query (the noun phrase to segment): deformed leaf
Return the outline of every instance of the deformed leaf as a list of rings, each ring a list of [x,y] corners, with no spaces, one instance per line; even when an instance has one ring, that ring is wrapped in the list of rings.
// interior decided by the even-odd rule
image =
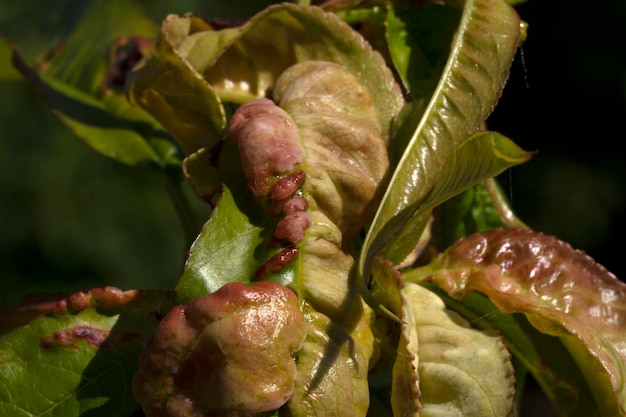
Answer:
[[[353,76],[336,64],[320,61],[309,61],[291,66],[279,79],[273,92],[284,110],[265,99],[255,100],[241,106],[232,118],[229,136],[238,143],[251,190],[270,210],[282,200],[290,200],[300,186],[298,182],[281,184],[299,172],[306,176],[301,195],[293,200],[306,199],[300,210],[305,210],[309,220],[304,235],[291,240],[298,252],[293,287],[300,298],[306,301],[305,314],[309,321],[309,331],[304,346],[298,354],[298,377],[294,394],[288,404],[291,415],[338,413],[359,416],[365,415],[368,403],[367,374],[374,352],[373,337],[369,321],[371,311],[361,300],[351,272],[354,264],[352,257],[341,250],[343,231],[353,233],[363,225],[362,214],[346,209],[354,206],[358,211],[372,199],[376,187],[386,169],[385,141],[378,128],[359,113],[374,116],[369,94]],[[374,157],[367,153],[367,147],[352,139],[351,129],[361,131],[372,131],[362,139],[382,149]],[[325,199],[328,194],[339,197],[339,202],[329,208]],[[358,190],[362,182],[366,183],[367,191]],[[347,198],[344,202],[342,193],[360,198]],[[368,165],[376,167],[373,173],[368,172]],[[273,146],[278,137],[281,141],[279,147]],[[291,190],[283,197],[277,198],[286,190]],[[268,159],[258,158],[269,153]],[[327,124],[334,128],[324,130]],[[333,181],[322,181],[330,177]],[[342,230],[335,224],[340,222]]]
[[[166,313],[172,305],[173,293],[156,291],[123,291],[110,287],[72,295],[57,304],[56,311],[40,317],[0,339],[0,414],[4,416],[27,417],[77,416],[92,413],[103,415],[127,415],[140,407],[133,399],[130,389],[131,376],[137,368],[137,358],[140,347],[158,324],[156,317]]]
[[[185,158],[182,165],[184,175],[188,180],[197,196],[210,203],[215,203],[215,199],[219,196],[222,188],[222,184],[219,179],[218,169],[214,162],[216,150],[208,150],[202,147],[201,149]]]
[[[400,92],[391,72],[378,52],[374,51],[361,35],[340,19],[334,13],[324,12],[322,8],[284,3],[271,6],[256,15],[240,28],[240,34],[212,66],[205,71],[205,76],[215,87],[218,91],[227,91],[240,85],[244,82],[250,86],[249,99],[266,95],[267,90],[272,88],[278,77],[289,67],[299,62],[314,60],[329,61],[341,66],[361,81],[371,93],[380,127],[384,134],[388,135],[389,121],[398,111],[403,103]],[[275,32],[277,36],[267,36]],[[275,31],[277,27],[281,28],[280,32]]]
[[[497,229],[492,231],[474,234],[457,242],[434,260],[430,265],[416,270],[414,278],[434,282],[455,298],[462,298],[471,291],[478,291],[484,294],[501,310],[508,313],[523,313],[537,330],[559,338],[566,347],[588,382],[601,415],[626,416],[626,341],[624,328],[626,321],[626,285],[582,252],[578,251],[559,239],[526,229]]]
[[[280,217],[271,237],[281,244],[288,245],[299,254],[293,285],[299,295],[310,302],[320,311],[335,321],[350,319],[350,307],[345,300],[358,298],[352,276],[353,257],[343,252],[344,240],[353,237],[364,225],[368,217],[370,205],[376,201],[377,192],[387,171],[386,144],[385,136],[371,119],[378,119],[371,92],[351,73],[335,63],[315,60],[298,63],[288,68],[277,80],[273,93],[280,106],[265,98],[252,100],[239,107],[231,119],[227,137],[237,144],[249,187],[267,215]]]
[[[387,168],[385,137],[374,120],[378,119],[370,92],[352,74],[335,63],[324,61],[307,61],[296,64],[283,73],[275,85],[274,92],[285,110],[266,98],[255,99],[240,106],[232,116],[227,133],[229,141],[236,144],[250,193],[257,200],[248,207],[242,194],[235,197],[227,187],[200,237],[194,244],[178,288],[180,299],[187,300],[236,282],[248,283],[255,279],[277,279],[264,273],[278,272],[277,277],[297,294],[307,321],[307,339],[298,354],[298,375],[293,396],[288,405],[291,415],[309,415],[311,409],[317,412],[347,412],[355,416],[364,416],[369,402],[367,372],[377,353],[371,328],[373,313],[360,297],[353,272],[354,259],[342,249],[343,231],[353,234],[364,225],[364,215],[358,211],[372,200]],[[339,202],[328,208],[323,198],[330,193],[339,195]],[[367,133],[358,141],[354,139],[354,131]],[[308,113],[294,106],[310,104]],[[320,186],[318,180],[323,177],[333,178]],[[269,258],[272,248],[283,249]],[[307,220],[302,225],[293,219]],[[343,193],[353,197],[343,200]],[[289,256],[284,262],[279,257]]]
[[[291,416],[300,417],[328,415],[332,416],[361,417],[366,416],[369,404],[368,375],[373,340],[366,315],[362,316],[350,331],[334,324],[330,318],[316,311],[306,303],[302,308],[307,322],[306,326],[307,336],[301,349],[298,353],[297,366],[297,377],[294,393],[287,404]]]
[[[419,364],[420,359],[419,354],[419,346],[418,333],[414,313],[410,303],[398,287],[397,291],[401,296],[403,304],[399,316],[402,320],[401,333],[398,342],[396,356],[393,366],[391,393],[391,405],[394,416],[418,416],[422,406],[421,399]]]
[[[363,82],[372,93],[380,128],[387,139],[390,119],[396,114],[403,102],[393,76],[380,55],[371,48],[359,34],[333,14],[316,7],[284,3],[268,7],[239,27],[214,30],[211,25],[196,17],[170,15],[164,23],[153,57],[134,73],[129,89],[131,100],[144,108],[163,124],[177,139],[188,155],[203,147],[209,148],[221,139],[225,123],[222,100],[241,104],[254,99],[267,96],[279,76],[294,63],[310,60],[323,60],[339,64]]]
[[[273,91],[273,96],[277,102],[293,119],[299,130],[299,139],[304,152],[302,167],[307,177],[302,188],[311,210],[321,210],[340,230],[344,240],[348,241],[357,234],[370,219],[379,197],[379,188],[386,177],[389,164],[387,153],[387,132],[392,121],[389,117],[382,128],[375,122],[381,118],[377,111],[374,98],[375,94],[365,83],[343,67],[335,63],[315,60],[299,63],[287,69],[279,78]]]
[[[511,314],[500,311],[485,295],[477,292],[468,293],[462,300],[454,299],[436,285],[422,282],[419,284],[425,286],[442,298],[448,308],[456,312],[471,323],[474,328],[501,332],[506,345],[513,356],[517,387],[516,400],[518,405],[526,401],[525,374],[530,373],[545,395],[552,403],[554,409],[561,417],[600,416],[600,412],[585,378],[562,342],[556,337],[539,332],[531,325],[523,314]],[[402,274],[406,281],[415,281],[412,273],[420,271],[414,270]]]
[[[446,309],[442,300],[433,293],[417,284],[407,283],[402,291],[411,310],[417,335],[417,351],[421,409],[418,415],[432,417],[496,417],[513,416],[514,372],[510,362],[510,355],[498,334],[490,334],[471,328],[466,320],[452,311]]]
[[[307,333],[304,317],[300,311],[296,295],[284,286],[269,282],[260,282],[249,286],[241,283],[231,283],[223,286],[217,291],[173,308],[160,323],[156,331],[141,353],[138,371],[133,378],[133,392],[148,417],[171,416],[191,417],[208,415],[239,416],[262,416],[281,407],[293,394],[296,377],[296,365],[293,356],[300,348]]]
[[[195,30],[211,28],[203,20],[197,17],[181,18],[171,14],[163,23],[152,55],[129,75],[127,90],[129,101],[145,110],[161,123],[176,140],[187,155],[204,148],[210,149],[221,141],[226,124],[226,117],[222,104],[211,85],[201,78],[178,53],[177,49],[186,37],[192,34]]]

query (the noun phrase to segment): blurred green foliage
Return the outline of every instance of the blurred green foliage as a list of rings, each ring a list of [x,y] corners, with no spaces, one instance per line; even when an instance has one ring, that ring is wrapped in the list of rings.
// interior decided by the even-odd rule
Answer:
[[[0,142],[3,148],[0,160],[0,309],[16,304],[26,293],[66,293],[110,284],[123,288],[171,288],[176,282],[186,256],[187,244],[161,175],[148,169],[128,167],[97,153],[73,135],[52,113],[35,89],[11,67],[9,44],[0,41],[0,87],[4,98],[0,103]],[[626,231],[623,216],[626,205],[626,165],[619,145],[624,136],[620,123],[626,112],[626,55],[623,50],[626,34],[621,28],[626,21],[626,4],[621,0],[611,0],[597,7],[580,2],[558,2],[529,1],[517,7],[522,18],[529,23],[528,38],[516,60],[504,95],[489,122],[491,128],[505,134],[527,150],[538,151],[532,160],[500,176],[520,217],[533,228],[559,237],[586,251],[624,280],[626,271],[621,261],[621,237]],[[0,37],[28,36],[28,26],[49,34],[44,43],[32,44],[28,55],[51,47],[66,34],[62,23],[73,18],[62,13],[80,14],[80,1],[68,0],[48,2],[31,0],[0,3]],[[168,14],[192,11],[202,16],[244,17],[272,2],[142,0],[144,9],[157,23]],[[193,209],[201,222],[208,214],[208,207],[199,201]],[[36,9],[42,20],[32,20]],[[185,189],[192,202],[191,190]]]
[[[626,3],[622,0],[609,0],[596,4],[580,1],[568,2],[561,0],[548,2],[531,0],[517,7],[518,13],[528,24],[528,38],[516,57],[504,94],[489,121],[491,128],[510,137],[523,148],[536,153],[530,162],[514,168],[500,178],[509,192],[514,209],[523,220],[533,228],[556,236],[586,252],[626,282],[626,266],[623,261],[623,237],[626,233],[626,159],[621,149],[624,136],[621,121],[626,115],[626,30]]]
[[[79,140],[55,118],[30,85],[16,81],[2,81],[2,92],[12,99],[0,102],[3,151],[0,155],[0,183],[3,191],[0,197],[0,260],[2,279],[0,305],[5,306],[15,303],[27,293],[48,292],[54,293],[86,290],[94,286],[114,285],[123,288],[172,288],[182,267],[185,241],[178,219],[160,176],[156,172],[130,167],[101,156]]]

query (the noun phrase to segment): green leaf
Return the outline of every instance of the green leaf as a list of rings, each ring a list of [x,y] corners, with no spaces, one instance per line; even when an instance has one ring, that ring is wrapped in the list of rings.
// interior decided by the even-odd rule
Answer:
[[[448,4],[428,4],[421,6],[410,5],[403,5],[402,10],[396,10],[389,4],[385,24],[387,42],[392,62],[411,95],[415,99],[428,97],[435,89],[450,53],[450,47],[461,16],[461,11]]]
[[[417,243],[433,208],[438,206],[455,195],[482,181],[495,176],[512,166],[529,160],[530,154],[524,151],[507,138],[492,132],[478,132],[459,144],[450,157],[443,165],[439,176],[439,180],[424,198],[409,205],[399,212],[401,218],[411,212],[415,213],[399,227],[401,220],[390,216],[385,229],[395,228],[399,229],[392,238],[382,247],[382,255],[396,264],[404,260]],[[402,183],[393,183],[389,188],[398,191],[399,196],[388,194],[387,200],[389,204],[393,201],[400,206],[409,199],[397,187]],[[389,205],[383,209],[379,209],[378,213],[384,216],[389,212]]]
[[[103,102],[99,101],[72,87],[38,75],[33,71],[22,67],[22,71],[37,85],[42,93],[46,96],[48,103],[64,124],[94,149],[104,155],[126,164],[136,166],[159,166],[178,163],[177,154],[165,132],[157,130],[147,122],[134,122],[117,117]]]
[[[18,80],[22,80],[22,76],[11,64],[11,58],[13,52],[11,46],[8,42],[1,38],[0,39],[0,81]]]
[[[62,48],[56,52],[48,63],[45,72],[48,77],[73,87],[95,97],[104,86],[109,65],[109,56],[111,49],[119,39],[132,36],[137,37],[153,38],[156,34],[157,27],[152,20],[148,18],[136,2],[117,0],[108,1],[100,0],[91,0],[87,5],[71,33],[63,42]]]
[[[499,229],[472,235],[457,242],[427,266],[417,269],[411,279],[436,283],[453,298],[462,299],[469,293],[476,291],[483,293],[504,313],[523,313],[534,328],[544,334],[557,337],[572,357],[571,366],[577,365],[587,384],[577,381],[576,372],[564,372],[571,385],[580,388],[573,392],[555,387],[552,398],[556,408],[562,403],[567,405],[575,397],[576,404],[589,410],[594,415],[626,416],[626,394],[624,378],[626,367],[624,326],[626,285],[586,255],[554,237],[524,229]],[[539,353],[549,357],[552,345]],[[545,380],[545,375],[537,373],[538,381]],[[536,372],[536,368],[528,366],[529,372]],[[578,415],[578,409],[572,411],[572,415]]]
[[[90,1],[80,0],[67,0],[59,2],[50,2],[39,0],[24,0],[24,1],[4,3],[0,15],[0,36],[18,44],[21,52],[27,62],[31,65],[47,60],[47,52],[53,50],[54,46],[62,42],[77,24],[85,10],[85,5]]]
[[[234,282],[250,283],[255,280],[255,273],[267,259],[277,252],[277,249],[264,245],[272,229],[270,222],[258,224],[258,215],[250,215],[240,209],[230,190],[225,186],[220,200],[192,246],[182,274],[177,285],[178,302],[183,303],[195,298],[215,291],[227,283]],[[287,268],[277,275],[275,280],[284,283],[290,282],[293,278],[293,269]],[[245,204],[255,207],[256,203],[248,200]]]
[[[460,158],[451,158],[455,151],[489,114],[500,94],[507,77],[517,44],[519,33],[519,19],[516,13],[506,2],[499,0],[469,0],[464,3],[463,15],[452,46],[452,51],[438,85],[425,109],[417,102],[409,112],[398,130],[399,141],[408,144],[399,162],[366,238],[359,266],[359,274],[367,280],[371,256],[387,244],[386,255],[400,260],[410,244],[402,243],[403,248],[396,248],[393,244],[410,235],[413,242],[418,239],[429,215],[423,208],[425,200],[429,200],[429,206],[433,207],[434,199],[429,196],[442,180],[449,182],[448,186],[464,184],[461,177],[455,178],[449,169],[470,167],[476,157],[480,158],[479,163],[484,163],[483,154],[474,154],[471,161]],[[513,150],[514,145],[494,136],[494,149],[484,157],[500,159],[502,151]],[[456,159],[459,166],[455,167],[450,163],[451,159]],[[450,187],[440,187],[442,191],[451,191]],[[438,199],[445,196],[440,192]],[[495,166],[488,162],[485,166]]]
[[[64,301],[56,312],[40,317],[0,339],[0,411],[1,415],[14,417],[53,416],[113,415],[118,416],[128,415],[138,407],[132,396],[130,385],[132,376],[137,368],[139,350],[144,341],[156,327],[158,322],[155,317],[166,312],[171,306],[173,294],[159,291],[121,291],[109,287],[76,294]]]

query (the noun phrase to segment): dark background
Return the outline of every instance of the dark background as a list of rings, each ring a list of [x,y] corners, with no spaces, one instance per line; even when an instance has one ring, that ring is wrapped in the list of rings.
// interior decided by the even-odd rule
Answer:
[[[527,40],[516,57],[503,97],[488,122],[490,128],[506,135],[527,150],[536,152],[531,161],[499,176],[518,216],[533,228],[558,237],[585,251],[619,277],[626,277],[623,255],[626,162],[621,145],[624,139],[622,123],[626,116],[626,1],[618,0],[599,2],[532,0],[516,7],[522,18],[529,24]],[[171,288],[179,274],[186,244],[160,178],[150,171],[128,167],[97,154],[65,128],[48,109],[32,86],[4,71],[1,78],[0,125],[0,308],[13,305],[29,292],[71,292],[109,284],[125,288]],[[168,12],[181,13],[194,9],[201,14],[210,13],[212,2],[162,2],[146,2],[157,20]],[[201,216],[207,208],[197,207]]]
[[[597,2],[532,0],[516,7],[522,19],[528,23],[528,37],[515,59],[509,80],[501,100],[489,120],[489,127],[506,135],[526,150],[536,152],[530,162],[512,169],[499,178],[507,188],[516,213],[534,229],[555,235],[586,252],[623,280],[626,276],[623,251],[623,238],[626,228],[624,217],[626,201],[626,159],[622,144],[626,138],[622,124],[626,116],[626,0],[608,0]]]

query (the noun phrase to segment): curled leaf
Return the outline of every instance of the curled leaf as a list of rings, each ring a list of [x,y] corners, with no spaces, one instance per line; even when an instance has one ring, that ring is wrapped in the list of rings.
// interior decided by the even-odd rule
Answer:
[[[129,75],[127,85],[127,95],[130,102],[142,108],[159,121],[178,142],[184,152],[188,155],[204,147],[211,148],[221,140],[226,121],[224,110],[212,87],[197,75],[180,55],[177,50],[184,38],[200,28],[207,29],[207,24],[197,17],[182,19],[170,14],[162,24],[152,55]]]
[[[371,48],[360,35],[335,15],[316,7],[284,3],[268,7],[239,27],[216,30],[206,21],[190,15],[180,16],[170,15],[163,24],[153,56],[132,75],[128,90],[131,100],[149,112],[175,136],[188,155],[202,147],[212,148],[222,137],[227,124],[221,100],[241,104],[254,99],[267,96],[281,74],[289,67],[296,63],[309,60],[325,60],[339,64],[363,81],[373,94],[379,127],[388,134],[389,120],[396,115],[403,102],[399,89],[381,56]]]
[[[368,316],[361,316],[348,333],[344,327],[335,325],[335,321],[305,304],[302,309],[306,319],[307,336],[301,349],[298,353],[296,388],[288,403],[289,414],[295,417],[320,416],[327,415],[332,416],[361,417],[367,414],[369,403],[369,395],[367,378],[373,343]]]
[[[412,312],[417,336],[418,371],[421,394],[420,398],[421,406],[420,415],[432,417],[447,417],[451,416],[468,417],[495,417],[512,416],[514,385],[513,369],[510,362],[510,355],[497,334],[490,334],[471,328],[468,322],[454,312],[446,309],[442,300],[433,293],[417,284],[408,283],[402,291]]]
[[[452,160],[463,161],[455,152],[489,115],[500,95],[508,74],[518,42],[519,34],[519,18],[513,8],[502,0],[469,0],[450,4],[463,12],[451,46],[451,51],[442,74],[426,105],[416,101],[401,115],[395,139],[406,146],[400,148],[396,168],[364,242],[363,255],[359,262],[359,274],[365,279],[369,278],[370,260],[383,249],[387,258],[398,264],[413,247],[406,239],[410,239],[416,244],[429,218],[429,210],[432,190],[451,192],[450,185],[460,185],[465,181],[461,176],[462,170],[449,170]],[[483,139],[494,144],[493,156],[495,160],[507,159],[508,151],[518,152],[498,135]],[[472,158],[463,163],[467,168],[476,161]],[[486,167],[495,165],[485,161],[479,161]],[[448,182],[444,187],[437,188],[442,181]],[[499,155],[502,148],[505,152]],[[443,196],[441,192],[436,198]]]
[[[299,309],[296,295],[284,286],[267,281],[248,286],[240,283],[227,284],[214,293],[193,300],[186,304],[173,308],[161,322],[149,343],[141,353],[139,368],[133,379],[133,392],[147,416],[178,416],[193,417],[203,415],[258,416],[281,407],[293,393],[296,371],[293,355],[302,345],[306,332],[304,319]]]
[[[453,297],[462,298],[470,291],[483,292],[501,311],[524,313],[532,325],[541,332],[559,337],[569,351],[588,381],[602,415],[625,415],[626,393],[626,340],[625,336],[626,316],[626,285],[588,256],[556,238],[526,229],[498,229],[487,232],[477,233],[458,241],[426,267],[416,270],[414,279],[435,282]]]
[[[387,173],[388,163],[386,135],[392,120],[387,120],[386,128],[381,129],[376,122],[379,117],[372,92],[365,84],[342,66],[330,62],[318,61],[305,61],[289,68],[280,76],[272,94],[280,106],[289,114],[298,127],[304,153],[303,168],[307,175],[303,190],[312,210],[320,210],[337,226],[348,241],[361,229],[373,212],[373,205],[379,186]]]

